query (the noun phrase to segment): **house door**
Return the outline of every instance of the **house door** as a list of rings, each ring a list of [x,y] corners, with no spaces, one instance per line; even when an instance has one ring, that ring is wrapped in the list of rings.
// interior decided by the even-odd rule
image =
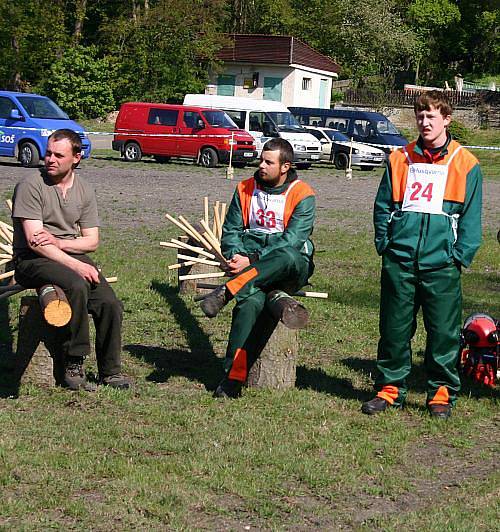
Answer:
[[[235,75],[219,75],[217,83],[217,95],[226,96],[234,96],[235,90]]]
[[[320,81],[319,96],[319,107],[324,109],[328,108],[327,101],[327,94],[328,80],[326,79],[321,79]]]
[[[282,78],[268,77],[264,77],[264,99],[282,102]]]

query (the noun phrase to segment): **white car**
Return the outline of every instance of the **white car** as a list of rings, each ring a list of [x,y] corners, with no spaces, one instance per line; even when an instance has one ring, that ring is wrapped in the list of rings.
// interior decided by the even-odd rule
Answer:
[[[330,128],[304,126],[311,134],[319,140],[322,146],[322,153],[321,160],[325,161],[334,162],[336,169],[345,169],[348,164],[351,142],[349,138],[340,131]],[[384,166],[386,160],[386,156],[383,150],[368,145],[357,142],[352,142],[352,159],[351,166],[358,166],[363,170],[371,170],[376,167],[380,167]]]

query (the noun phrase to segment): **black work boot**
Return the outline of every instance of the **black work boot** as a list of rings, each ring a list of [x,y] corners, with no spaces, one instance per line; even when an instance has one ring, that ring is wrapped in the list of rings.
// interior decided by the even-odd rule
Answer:
[[[203,312],[207,317],[211,318],[215,317],[222,308],[226,305],[229,300],[227,296],[226,287],[225,285],[221,285],[215,289],[210,293],[201,301],[200,306]]]
[[[101,380],[101,384],[114,388],[119,389],[129,389],[132,384],[130,378],[120,373],[118,373],[113,375],[104,377]]]
[[[380,413],[384,411],[388,408],[389,404],[387,400],[377,396],[372,399],[362,404],[361,411],[365,414],[370,415],[374,415]]]
[[[214,398],[234,399],[241,396],[241,391],[243,383],[236,380],[230,379],[226,377],[219,384],[217,388],[214,393]]]
[[[76,390],[85,389],[87,385],[85,374],[83,370],[83,357],[67,357],[65,361],[64,373],[63,378],[63,386],[68,388],[71,390]]]
[[[451,416],[452,408],[450,404],[428,404],[427,407],[432,418],[439,419],[447,419]]]

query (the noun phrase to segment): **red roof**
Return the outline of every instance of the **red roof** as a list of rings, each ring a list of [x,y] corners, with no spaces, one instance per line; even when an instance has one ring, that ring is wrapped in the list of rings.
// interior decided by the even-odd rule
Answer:
[[[225,62],[231,62],[261,64],[273,64],[284,65],[297,64],[316,69],[339,74],[340,66],[329,57],[318,52],[295,37],[289,36],[278,36],[251,34],[227,34],[226,37],[232,42],[227,46],[223,47],[217,55],[219,59]]]

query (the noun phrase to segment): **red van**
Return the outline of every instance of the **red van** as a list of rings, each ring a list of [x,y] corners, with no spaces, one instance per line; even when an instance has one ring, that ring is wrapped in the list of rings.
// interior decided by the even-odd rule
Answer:
[[[224,163],[229,161],[231,138],[233,134],[233,153],[232,160],[236,166],[242,166],[253,161],[257,155],[253,138],[248,132],[240,129],[224,111],[201,107],[165,104],[128,102],[122,105],[116,121],[114,139],[112,143],[113,150],[119,151],[126,161],[139,161],[143,155],[152,155],[159,162],[166,162],[172,157],[192,158],[204,167],[215,167],[219,162]]]

